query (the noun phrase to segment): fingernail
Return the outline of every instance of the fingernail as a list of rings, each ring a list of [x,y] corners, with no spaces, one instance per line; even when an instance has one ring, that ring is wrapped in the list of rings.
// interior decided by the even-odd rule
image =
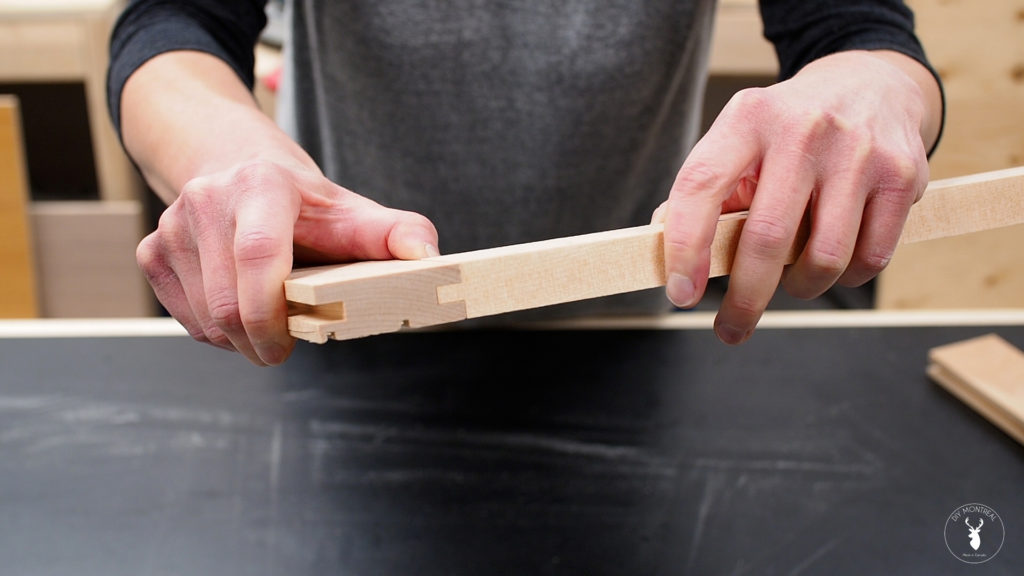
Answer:
[[[667,209],[667,203],[663,203],[653,212],[651,220],[651,224],[661,223],[664,222]]]
[[[427,257],[435,257],[440,256],[439,248],[432,244],[428,243],[424,245],[424,251]]]
[[[733,345],[742,343],[749,336],[749,331],[730,324],[723,324],[715,325],[715,331],[720,340],[727,344]]]
[[[694,305],[695,294],[696,290],[693,282],[687,277],[677,273],[672,273],[669,277],[666,288],[668,299],[676,306],[682,308],[687,308]]]

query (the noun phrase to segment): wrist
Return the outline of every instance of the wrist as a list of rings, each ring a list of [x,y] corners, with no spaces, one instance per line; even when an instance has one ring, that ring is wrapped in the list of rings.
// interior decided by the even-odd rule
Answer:
[[[944,97],[940,82],[933,71],[917,60],[902,53],[890,50],[878,50],[868,52],[872,56],[882,60],[902,71],[918,87],[918,97],[924,110],[920,130],[922,141],[926,150],[932,151],[937,143],[942,131],[944,119]]]
[[[125,147],[154,191],[168,204],[172,202],[186,183],[196,178],[252,164],[266,163],[319,172],[313,160],[258,107],[253,96],[225,63],[207,54],[183,51],[166,53],[154,58],[139,68],[126,83],[122,99],[122,124]]]

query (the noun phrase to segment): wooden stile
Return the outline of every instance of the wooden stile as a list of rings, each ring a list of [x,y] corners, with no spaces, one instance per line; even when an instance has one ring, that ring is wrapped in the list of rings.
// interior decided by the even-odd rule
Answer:
[[[441,256],[413,261],[369,261],[296,270],[285,282],[285,293],[290,305],[289,331],[297,338],[320,343],[415,328],[663,286],[665,282],[662,224],[629,228]],[[899,242],[904,244],[1024,223],[1024,167],[931,182],[923,198],[912,207]],[[747,213],[724,214],[719,220],[711,256],[710,277],[728,275]],[[789,262],[794,261],[805,241],[805,230],[790,251]]]

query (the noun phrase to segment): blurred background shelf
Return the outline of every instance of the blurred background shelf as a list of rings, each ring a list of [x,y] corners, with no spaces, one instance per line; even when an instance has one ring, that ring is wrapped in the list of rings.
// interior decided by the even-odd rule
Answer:
[[[9,250],[0,253],[5,289],[8,284],[7,268],[19,258],[29,257],[35,304],[33,314],[45,317],[110,317],[154,315],[157,307],[135,264],[134,250],[145,231],[142,200],[146,191],[139,174],[123,150],[109,120],[106,104],[106,79],[110,30],[125,3],[121,0],[0,0],[0,94],[9,95],[22,130],[11,148],[0,149],[0,162],[21,163],[23,172],[20,210],[11,203],[0,204],[0,219],[25,222],[20,238],[25,246],[17,257]],[[26,317],[29,309],[8,307],[0,308],[0,317]],[[4,190],[5,195],[13,198],[13,190]]]
[[[153,196],[120,146],[106,112],[105,82],[110,30],[125,0],[0,0],[0,94],[15,95],[19,104],[22,140],[20,145],[27,189],[20,214],[9,189],[4,191],[0,214],[11,239],[17,229],[7,222],[24,222],[22,245],[6,238],[0,249],[6,287],[11,263],[28,258],[32,262],[36,314],[81,317],[104,315],[142,316],[160,313],[135,264],[134,247],[151,228],[162,205]],[[1024,0],[993,0],[981,3],[964,0],[907,0],[916,15],[919,37],[946,83],[947,122],[943,140],[931,163],[932,180],[1024,164],[1024,26]],[[901,247],[887,269],[869,286],[858,290],[836,289],[812,303],[788,298],[780,289],[773,308],[993,308],[1024,307],[1024,266],[1018,247],[1024,244],[1024,226],[1007,229]],[[755,0],[721,0],[718,6],[704,113],[706,127],[736,90],[773,83],[777,70],[774,50],[764,38]],[[282,68],[280,6],[275,0],[267,6],[271,22],[258,50],[256,98],[268,115],[275,114],[274,78]],[[725,278],[712,286],[720,294],[728,283]],[[714,290],[704,307],[717,306]],[[92,274],[92,267],[100,267],[104,274]]]
[[[0,0],[0,92],[18,95],[21,101],[30,179],[34,190],[44,190],[63,198],[78,194],[77,199],[138,200],[141,188],[138,174],[122,149],[109,120],[106,104],[106,78],[110,29],[123,7],[123,0]],[[61,185],[67,187],[66,191],[53,190]]]

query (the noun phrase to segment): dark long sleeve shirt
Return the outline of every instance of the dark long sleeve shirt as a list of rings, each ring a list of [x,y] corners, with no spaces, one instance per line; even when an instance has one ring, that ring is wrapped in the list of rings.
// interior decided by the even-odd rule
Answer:
[[[383,0],[296,0],[287,3],[284,74],[278,100],[280,124],[309,152],[331,180],[387,205],[423,213],[437,224],[443,252],[455,252],[643,224],[666,195],[685,156],[698,137],[716,1],[712,0],[566,0],[558,2],[459,0],[418,2]],[[149,58],[168,50],[198,50],[223,58],[247,85],[253,85],[253,49],[266,23],[264,2],[252,0],[132,0],[120,19],[112,36],[108,99],[114,125],[120,127],[120,93],[128,77]],[[915,34],[913,13],[901,2],[892,0],[761,0],[764,33],[776,48],[783,80],[809,62],[839,50],[886,49],[902,52],[932,69]],[[661,308],[668,304],[660,293],[653,299]]]

